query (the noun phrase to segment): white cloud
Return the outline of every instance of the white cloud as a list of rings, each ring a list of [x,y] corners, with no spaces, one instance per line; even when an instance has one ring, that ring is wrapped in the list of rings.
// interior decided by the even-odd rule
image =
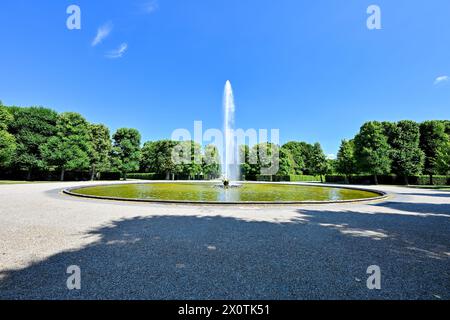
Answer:
[[[150,14],[156,11],[159,7],[158,2],[155,0],[149,0],[141,5],[141,9],[143,13]]]
[[[437,85],[441,83],[446,82],[450,80],[449,76],[443,75],[445,76],[440,76],[436,78],[434,84]]]
[[[106,55],[107,58],[115,59],[117,58],[121,58],[124,54],[128,48],[128,44],[126,43],[122,43],[117,49],[109,51]]]
[[[93,40],[92,42],[92,46],[95,46],[101,43],[111,32],[113,27],[111,23],[107,23],[102,26],[98,28],[96,36]]]
[[[334,154],[329,154],[326,156],[328,160],[336,160],[337,158],[338,157]]]

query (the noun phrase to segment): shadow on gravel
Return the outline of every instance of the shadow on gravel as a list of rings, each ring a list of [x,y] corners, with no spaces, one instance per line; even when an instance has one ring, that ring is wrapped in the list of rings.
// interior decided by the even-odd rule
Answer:
[[[438,197],[449,198],[449,202],[450,200],[450,192],[445,192],[441,193],[402,193],[401,195],[413,196],[430,197]]]
[[[441,215],[444,217],[450,217],[450,197],[449,199],[449,203],[417,203],[399,202],[389,201],[373,205],[376,207],[385,207],[400,211],[409,212],[413,215],[419,213],[423,213],[437,216]]]
[[[97,241],[86,247],[52,256],[25,269],[0,272],[0,299],[375,299],[433,299],[435,294],[448,299],[449,285],[448,260],[445,256],[450,241],[448,220],[435,217],[422,218],[380,214],[369,215],[356,212],[331,212],[315,210],[299,210],[298,219],[288,223],[252,222],[226,217],[204,217],[170,216],[145,217],[116,221],[86,235],[99,237]],[[376,264],[382,269],[382,291],[372,291],[366,288],[367,267]],[[74,264],[81,268],[81,291],[70,291],[66,288],[67,268]]]

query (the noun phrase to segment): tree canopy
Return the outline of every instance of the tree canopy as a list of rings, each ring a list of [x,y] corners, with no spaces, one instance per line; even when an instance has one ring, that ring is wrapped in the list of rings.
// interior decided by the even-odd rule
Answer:
[[[13,134],[17,142],[17,150],[13,162],[13,166],[19,169],[24,169],[28,171],[28,178],[30,178],[32,169],[47,169],[49,165],[44,158],[41,151],[41,146],[48,142],[49,139],[57,134],[57,130],[56,126],[58,115],[55,111],[46,108],[40,107],[20,108],[22,107],[8,107],[14,118],[9,127],[10,134]]]
[[[388,142],[388,139],[384,133],[384,129],[382,124],[378,122],[368,122],[363,125],[354,140],[355,148],[355,157],[361,170],[362,171],[375,175],[375,181],[377,184],[377,175],[380,175],[389,173],[391,168],[390,149]]]
[[[127,173],[133,172],[139,170],[139,166],[141,155],[140,142],[141,144],[141,136],[138,130],[134,129],[126,128],[120,128],[113,136],[113,147],[112,152],[114,165],[122,174],[124,179],[126,179]]]
[[[342,140],[340,148],[337,157],[336,166],[336,170],[340,173],[345,175],[348,183],[348,176],[357,172],[356,165],[354,150],[355,149],[353,140]]]
[[[431,176],[437,174],[438,170],[436,162],[438,154],[438,152],[448,140],[449,138],[445,131],[447,126],[441,121],[424,121],[420,126],[420,147],[423,151],[425,155],[424,170],[425,173]]]
[[[83,180],[90,174],[91,179],[99,178],[98,173],[112,172],[116,178],[119,172],[124,178],[130,173],[149,173],[156,177],[170,179],[219,178],[221,169],[221,151],[214,145],[202,146],[192,141],[174,141],[168,140],[148,141],[141,147],[141,134],[135,129],[124,128],[117,130],[111,139],[108,127],[102,124],[91,124],[79,114],[71,112],[60,113],[41,107],[13,107],[0,105],[0,161],[1,173],[26,172],[29,180],[33,174],[54,179],[54,172],[61,174],[59,178],[64,179],[66,171],[83,173]],[[404,177],[406,182],[409,177],[424,174],[430,175],[431,184],[434,174],[450,174],[449,163],[450,145],[450,120],[427,121],[420,123],[406,120],[397,122],[366,122],[352,140],[342,140],[336,160],[326,158],[320,143],[311,144],[303,141],[291,141],[281,146],[271,143],[261,143],[253,146],[241,145],[241,170],[246,179],[256,179],[258,175],[268,175],[281,177],[296,175],[323,175],[337,172],[348,177],[353,174],[372,174],[377,181],[377,175],[392,174]]]
[[[109,129],[105,125],[101,124],[90,124],[89,128],[91,147],[90,161],[91,169],[91,179],[93,180],[98,172],[104,172],[111,169],[111,163],[110,158],[112,147],[110,133]]]
[[[92,154],[92,147],[89,124],[80,114],[68,112],[59,114],[56,125],[56,135],[52,137],[43,145],[40,148],[43,158],[49,165],[54,166],[61,170],[61,180],[64,180],[64,175],[66,170],[81,170],[89,168],[90,164],[90,160],[89,155]]]
[[[400,121],[392,126],[390,143],[392,166],[392,172],[405,178],[406,183],[408,183],[408,176],[418,175],[422,173],[424,162],[424,153],[420,148],[420,132],[419,125],[412,121]]]
[[[9,165],[13,159],[14,155],[15,155],[17,146],[15,137],[7,131],[8,127],[13,120],[13,116],[7,109],[0,105],[0,168],[3,168]]]

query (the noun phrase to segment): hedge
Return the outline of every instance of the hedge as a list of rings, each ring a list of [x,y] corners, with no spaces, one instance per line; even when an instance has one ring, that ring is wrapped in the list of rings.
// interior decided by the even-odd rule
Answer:
[[[393,175],[381,175],[377,176],[379,184],[394,185],[405,185],[405,178],[401,176]],[[373,175],[352,175],[347,177],[350,184],[373,184],[375,183]],[[419,176],[414,176],[408,177],[408,183],[411,185],[430,185],[430,176],[426,175]],[[432,185],[450,185],[450,176],[443,176],[437,175],[432,177]],[[345,175],[327,175],[324,180],[329,183],[346,183]]]
[[[58,170],[41,171],[41,170],[36,169],[31,171],[31,181],[60,181],[60,171]],[[16,180],[23,181],[27,180],[28,176],[28,171],[24,170],[0,170],[0,180]],[[91,173],[88,171],[66,171],[64,177],[64,181],[89,181],[91,178]],[[100,180],[120,180],[121,174],[117,172],[101,172],[100,175]]]
[[[131,173],[127,174],[127,179],[148,180],[167,180],[167,176],[166,174],[146,173]],[[205,180],[204,176],[200,175],[194,176],[196,177],[185,175],[169,175],[175,180]]]
[[[257,175],[256,178],[257,181],[274,182],[316,182],[321,181],[321,176],[297,175],[282,176],[272,175],[274,176],[268,175]]]
[[[123,175],[119,172],[102,172],[101,171],[99,180],[108,180],[106,181],[120,180],[122,176]]]
[[[165,179],[165,175],[164,178],[162,175],[153,173],[131,173],[127,174],[127,179],[147,180],[163,180]]]

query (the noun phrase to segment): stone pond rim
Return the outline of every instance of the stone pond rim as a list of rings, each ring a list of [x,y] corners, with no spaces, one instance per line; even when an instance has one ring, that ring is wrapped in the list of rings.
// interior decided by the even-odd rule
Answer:
[[[313,184],[291,183],[256,182],[247,182],[243,184],[276,185],[280,186],[285,185],[290,186],[327,188],[360,191],[374,194],[374,197],[370,197],[357,199],[337,200],[318,200],[296,201],[207,201],[185,200],[152,199],[140,198],[135,198],[117,197],[93,195],[76,193],[75,191],[83,189],[99,187],[138,185],[163,184],[181,184],[185,183],[198,184],[208,184],[208,182],[204,182],[182,181],[178,182],[158,181],[145,181],[140,182],[135,182],[115,184],[107,184],[80,186],[62,189],[62,193],[71,196],[81,198],[99,200],[125,202],[164,204],[206,205],[227,206],[234,206],[239,205],[243,206],[250,205],[262,205],[266,206],[275,205],[307,205],[364,203],[383,200],[389,197],[389,193],[381,191],[352,186],[324,185]]]

